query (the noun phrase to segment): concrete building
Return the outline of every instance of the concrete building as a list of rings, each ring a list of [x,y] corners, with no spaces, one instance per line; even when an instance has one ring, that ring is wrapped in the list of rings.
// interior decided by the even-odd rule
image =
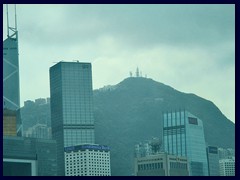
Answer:
[[[34,101],[28,100],[24,102],[24,106],[21,109],[21,115],[23,127],[23,136],[26,136],[27,132],[29,135],[29,130],[30,132],[32,128],[33,130],[36,126],[39,127],[41,127],[37,125],[39,124],[47,126],[47,128],[51,128],[50,106],[50,104],[46,98],[39,98]]]
[[[50,68],[50,98],[52,131],[52,135],[55,140],[56,138],[58,151],[57,153],[58,157],[58,161],[61,166],[58,171],[59,171],[59,175],[64,175],[65,171],[64,164],[64,147],[75,146],[81,144],[94,144],[95,142],[94,128],[93,107],[92,75],[92,69],[90,63],[71,62],[60,62]]]
[[[43,98],[37,98],[39,99],[35,99],[35,104],[38,105],[42,105],[47,103],[47,99]]]
[[[189,162],[190,176],[208,176],[208,167],[206,150],[206,146],[204,134],[203,124],[201,120],[187,111],[174,111],[168,112],[163,114],[163,137],[164,151],[174,155],[183,156],[187,157]]]
[[[219,161],[218,148],[214,146],[207,146],[206,150],[207,152],[208,164],[208,168],[209,176],[218,176],[220,175],[219,168]]]
[[[135,157],[145,157],[145,156],[157,154],[157,153],[162,152],[162,144],[160,140],[160,139],[155,137],[150,140],[143,142],[140,143],[135,145]]]
[[[218,148],[219,159],[228,159],[234,157],[235,157],[235,149],[229,148]]]
[[[83,145],[65,147],[65,175],[68,176],[110,176],[111,174],[110,161],[110,149],[108,146],[98,145],[93,145],[85,144]]]
[[[223,159],[219,160],[220,172],[220,176],[235,176],[235,158],[233,157],[228,159]]]
[[[166,153],[159,153],[159,154],[144,156],[146,157],[139,157],[135,158],[135,175],[138,176],[189,176],[189,170],[187,158],[173,155],[169,155]]]
[[[36,138],[47,139],[51,139],[52,137],[51,132],[51,128],[49,127],[45,124],[35,124],[37,125],[32,126],[34,127],[28,128],[28,130],[24,132],[24,137],[31,137]]]
[[[17,137],[3,136],[3,175],[6,176],[57,176],[56,141],[52,140],[40,139],[21,137]]]

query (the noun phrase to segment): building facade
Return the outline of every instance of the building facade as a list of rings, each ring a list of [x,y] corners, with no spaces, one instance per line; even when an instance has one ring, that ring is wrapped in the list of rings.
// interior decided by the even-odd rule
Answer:
[[[160,140],[160,139],[155,137],[150,140],[143,142],[140,143],[135,145],[135,153],[134,151],[135,157],[145,157],[145,156],[157,154],[157,153],[162,152],[162,144]]]
[[[22,134],[21,118],[19,108],[20,110],[20,95],[19,74],[19,64],[18,43],[18,32],[16,28],[11,27],[7,27],[8,34],[7,38],[3,42],[3,108],[11,110],[16,111],[19,113],[16,126],[18,136],[21,136]]]
[[[139,157],[135,158],[135,175],[138,176],[189,176],[189,170],[187,158],[173,155],[169,155],[166,153],[157,153],[159,154],[144,156],[146,157]]]
[[[24,132],[24,137],[31,137],[36,138],[47,139],[51,139],[52,137],[51,132],[51,128],[49,127],[45,124],[37,124],[35,125],[27,130],[27,131]]]
[[[164,150],[170,154],[187,157],[189,161],[190,176],[208,176],[208,167],[206,151],[206,146],[204,134],[203,124],[201,120],[187,111],[176,111],[174,112],[168,112],[163,114],[163,138]]]
[[[3,111],[3,136],[17,136],[17,112],[13,110],[5,109]]]
[[[220,172],[220,176],[235,176],[235,158],[233,157],[228,159],[223,159],[219,160]]]
[[[73,146],[67,147],[65,149],[65,175],[68,176],[110,176],[111,174],[110,161],[110,151],[109,146],[84,144],[84,145]]]
[[[19,66],[18,45],[18,33],[19,32],[15,31],[12,35],[7,37],[8,38],[3,41],[3,98],[4,104],[3,102],[4,107],[12,110],[16,110],[20,108],[20,98],[19,77]]]
[[[83,144],[95,144],[94,129],[93,106],[92,77],[92,69],[90,63],[70,62],[60,62],[50,68],[50,94],[51,98],[50,102],[51,112],[52,134],[53,138],[57,141],[58,156],[58,160],[61,165],[59,168],[59,175],[64,175],[65,171],[64,164],[64,147],[73,146]]]
[[[22,137],[17,137],[3,136],[3,176],[57,176],[57,166],[56,145],[56,141],[52,140],[39,139]]]
[[[230,159],[228,158],[232,159],[230,158],[235,157],[235,149],[229,148],[218,148],[219,159],[221,160],[222,159]]]
[[[23,129],[23,136],[25,136],[30,137],[28,136],[31,130],[38,128],[36,127],[40,127],[39,124],[46,126],[47,129],[50,129],[51,127],[50,105],[50,102],[48,102],[48,99],[44,98],[38,98],[40,99],[35,99],[35,102],[30,100],[24,101],[24,105],[25,106],[21,107],[21,114]]]
[[[218,176],[220,175],[219,168],[219,161],[218,148],[214,146],[207,146],[206,151],[207,151],[208,165],[209,176]]]

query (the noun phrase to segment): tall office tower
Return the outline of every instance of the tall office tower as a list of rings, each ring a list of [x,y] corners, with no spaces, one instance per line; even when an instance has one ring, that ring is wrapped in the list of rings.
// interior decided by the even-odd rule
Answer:
[[[203,125],[201,120],[190,113],[186,111],[179,111],[177,112],[168,112],[163,114],[163,142],[165,151],[171,154],[182,156],[186,156],[189,161],[190,172],[190,176],[208,176],[208,167],[206,151],[206,145],[204,136],[204,132]]]
[[[220,175],[219,168],[219,161],[218,148],[214,146],[207,146],[206,150],[207,150],[208,166],[209,176],[218,176]]]
[[[8,38],[3,41],[3,107],[7,109],[13,110],[20,114],[19,107],[20,109],[20,99],[19,80],[19,64],[18,43],[18,34],[16,20],[16,4],[15,7],[15,27],[9,27],[8,9],[8,5],[6,5],[7,9],[7,37]],[[21,119],[19,114],[19,118],[17,120],[17,135],[21,136]]]
[[[62,165],[59,169],[60,175],[64,175],[64,147],[73,146],[83,144],[95,144],[94,130],[93,107],[92,77],[91,63],[69,62],[60,62],[50,68],[50,94],[51,98],[50,102],[51,112],[52,136],[57,141],[58,157],[58,163]]]

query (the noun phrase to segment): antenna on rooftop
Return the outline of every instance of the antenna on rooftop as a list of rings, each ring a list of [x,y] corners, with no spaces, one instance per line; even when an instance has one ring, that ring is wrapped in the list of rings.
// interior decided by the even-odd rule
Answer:
[[[9,22],[8,9],[8,5],[6,3],[6,7],[7,19],[7,35],[9,38]]]
[[[8,4],[6,4],[7,21],[7,37],[14,38],[17,40],[18,40],[17,27],[17,16],[16,7],[16,3],[14,8],[15,10],[15,27],[11,27],[10,28],[9,19]]]
[[[16,3],[15,6],[15,28],[17,32],[17,18],[16,7]]]

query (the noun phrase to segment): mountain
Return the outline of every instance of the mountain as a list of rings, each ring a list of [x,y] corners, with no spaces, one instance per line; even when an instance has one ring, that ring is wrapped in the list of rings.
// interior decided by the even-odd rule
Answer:
[[[161,138],[162,118],[162,113],[167,111],[185,109],[199,118],[203,121],[205,137],[207,144],[225,148],[235,148],[235,125],[221,113],[221,111],[210,101],[202,98],[194,94],[188,94],[178,91],[173,88],[162,83],[157,82],[151,79],[138,77],[138,78],[131,77],[126,79],[114,86],[107,86],[98,90],[94,90],[94,107],[96,143],[110,146],[111,150],[111,163],[112,175],[133,175],[133,169],[134,145],[155,136]]]

